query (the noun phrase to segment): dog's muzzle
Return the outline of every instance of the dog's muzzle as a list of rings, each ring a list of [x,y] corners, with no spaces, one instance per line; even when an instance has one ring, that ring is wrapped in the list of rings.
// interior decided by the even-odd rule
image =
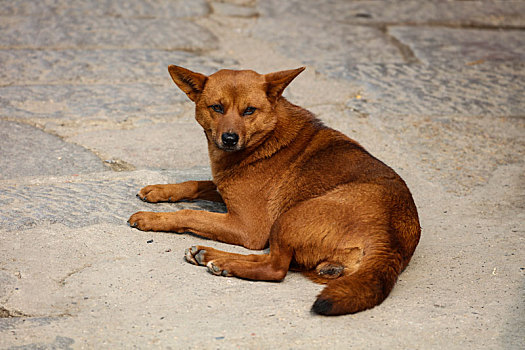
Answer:
[[[223,150],[229,151],[233,151],[238,149],[239,137],[240,136],[236,133],[226,132],[221,135],[221,145]]]

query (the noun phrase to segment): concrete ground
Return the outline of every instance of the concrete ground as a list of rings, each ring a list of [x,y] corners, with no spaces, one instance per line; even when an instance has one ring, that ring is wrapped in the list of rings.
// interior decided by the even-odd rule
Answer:
[[[225,0],[159,1],[5,0],[0,3],[0,349],[158,348],[187,349],[388,349],[525,349],[525,1],[431,1]],[[412,190],[423,227],[422,238],[411,263],[385,303],[369,311],[331,319],[310,314],[310,307],[321,287],[292,272],[280,284],[217,277],[183,261],[184,248],[202,243],[230,251],[245,252],[242,248],[207,241],[191,235],[141,232],[126,225],[129,215],[138,210],[170,211],[190,207],[217,210],[210,203],[146,204],[134,196],[146,184],[210,178],[204,137],[193,117],[193,106],[172,82],[166,68],[172,63],[208,74],[220,68],[248,68],[263,73],[306,65],[308,69],[291,84],[285,96],[316,113],[325,123],[346,133],[399,172]]]

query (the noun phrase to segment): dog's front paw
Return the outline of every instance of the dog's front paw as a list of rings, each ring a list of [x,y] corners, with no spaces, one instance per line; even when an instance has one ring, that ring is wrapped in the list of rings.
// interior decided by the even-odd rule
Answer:
[[[128,221],[129,225],[134,228],[144,231],[157,231],[162,230],[160,227],[160,213],[148,212],[137,212],[130,217]]]
[[[137,195],[138,198],[144,201],[152,203],[165,202],[170,202],[173,200],[170,196],[169,185],[150,185],[141,189]]]

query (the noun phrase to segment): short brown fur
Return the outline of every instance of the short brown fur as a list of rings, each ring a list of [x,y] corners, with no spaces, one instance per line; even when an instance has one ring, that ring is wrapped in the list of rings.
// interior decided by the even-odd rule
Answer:
[[[254,249],[270,248],[269,253],[260,255],[242,255],[224,252],[209,247],[195,246],[186,250],[185,257],[189,263],[207,266],[212,274],[258,280],[281,281],[290,269],[301,271],[316,282],[328,284],[313,304],[312,311],[326,315],[338,315],[358,312],[379,305],[389,294],[402,270],[407,266],[420,238],[420,228],[416,206],[404,181],[390,168],[372,156],[358,143],[339,132],[325,126],[308,111],[289,102],[281,95],[285,88],[304,68],[261,75],[251,71],[220,70],[209,77],[177,66],[170,66],[169,71],[173,80],[196,105],[196,119],[203,128],[207,139],[213,181],[192,181],[176,184],[146,186],[137,195],[148,203],[201,199],[226,203],[227,213],[184,210],[168,213],[137,212],[129,218],[130,225],[141,230],[191,232],[207,238]]]

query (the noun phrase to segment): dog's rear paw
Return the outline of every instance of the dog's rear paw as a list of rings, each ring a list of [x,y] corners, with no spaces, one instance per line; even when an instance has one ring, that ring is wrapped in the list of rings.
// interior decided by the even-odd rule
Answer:
[[[224,277],[232,276],[228,271],[228,270],[220,268],[216,262],[212,261],[211,261],[209,262],[208,262],[206,266],[207,266],[209,272],[215,275],[220,276],[226,276]]]
[[[201,266],[205,266],[206,264],[205,256],[206,254],[206,250],[201,247],[195,246],[193,246],[185,250],[185,260],[190,263],[196,265]]]

